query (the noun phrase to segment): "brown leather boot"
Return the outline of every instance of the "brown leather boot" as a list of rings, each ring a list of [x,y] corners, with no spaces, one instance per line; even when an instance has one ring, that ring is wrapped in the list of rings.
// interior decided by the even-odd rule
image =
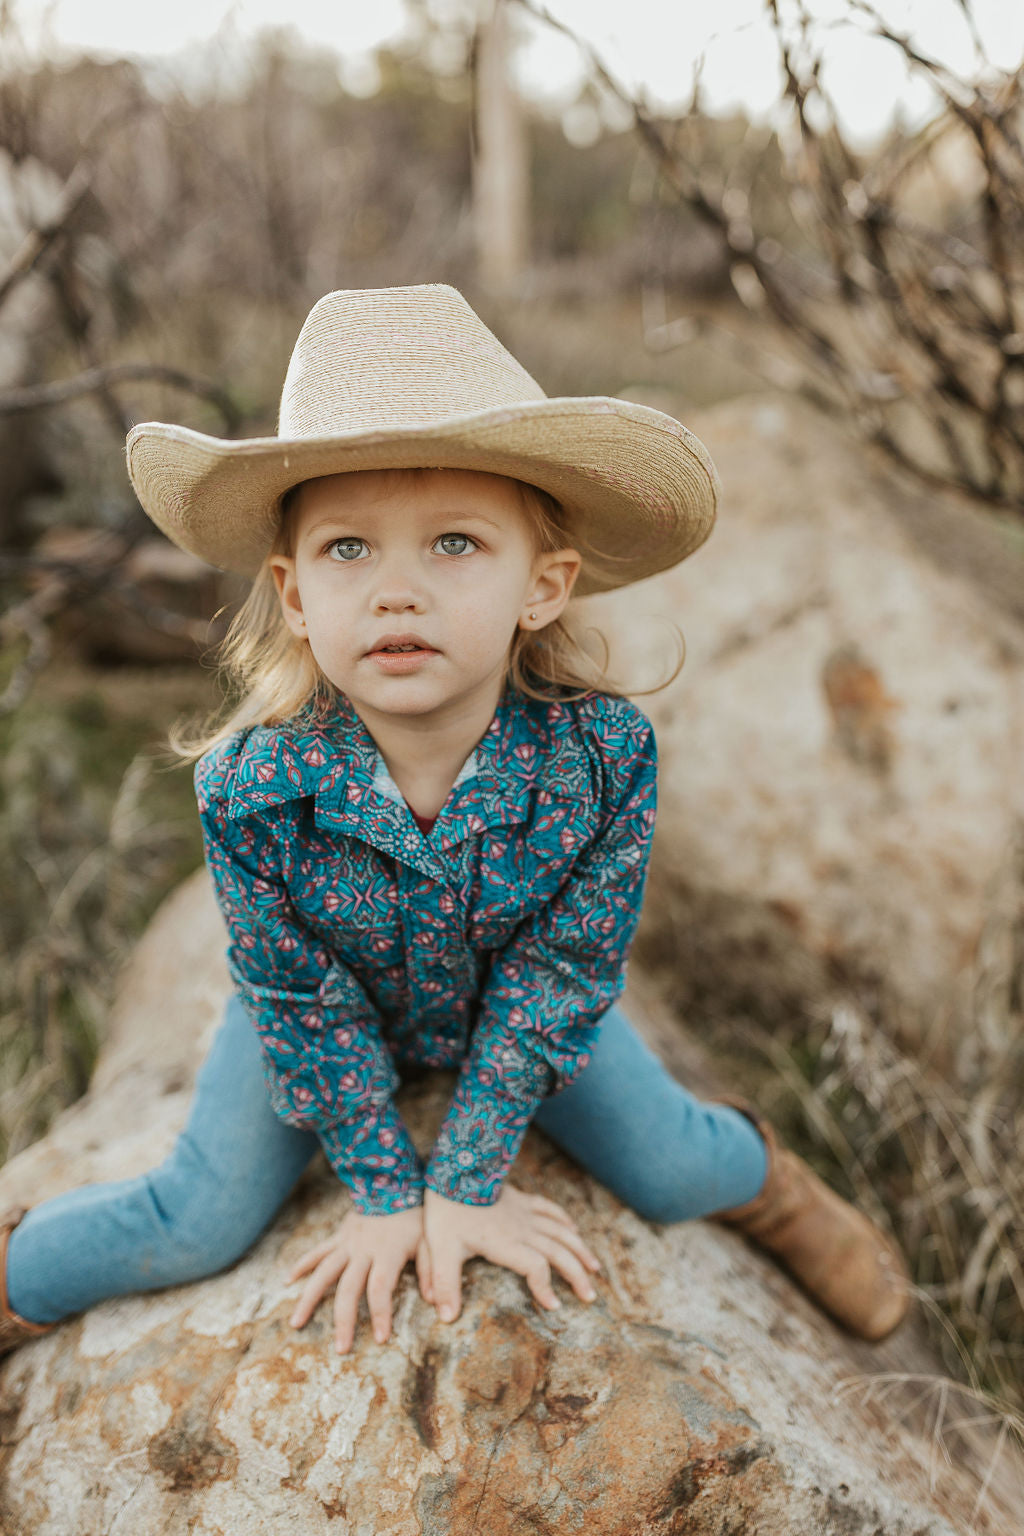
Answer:
[[[737,1109],[753,1122],[766,1143],[768,1158],[767,1180],[760,1194],[742,1206],[715,1213],[710,1219],[735,1227],[774,1256],[822,1308],[852,1332],[874,1342],[889,1334],[903,1318],[910,1304],[910,1278],[899,1250],[869,1218],[832,1191],[797,1155],[779,1146],[771,1125],[745,1100],[728,1097],[714,1100]]]
[[[51,1331],[54,1324],[43,1325],[31,1323],[14,1312],[9,1305],[6,1281],[6,1266],[7,1250],[10,1233],[20,1222],[27,1213],[26,1208],[13,1208],[0,1216],[0,1357],[30,1339]]]

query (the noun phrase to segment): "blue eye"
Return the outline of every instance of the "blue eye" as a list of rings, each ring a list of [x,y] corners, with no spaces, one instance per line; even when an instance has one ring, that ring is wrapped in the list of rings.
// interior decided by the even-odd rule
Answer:
[[[449,533],[439,537],[436,543],[444,554],[452,556],[462,555],[478,547],[473,539],[466,535],[458,533]]]
[[[345,562],[351,562],[360,558],[366,548],[365,541],[358,538],[351,537],[334,540],[328,548],[331,558]]]

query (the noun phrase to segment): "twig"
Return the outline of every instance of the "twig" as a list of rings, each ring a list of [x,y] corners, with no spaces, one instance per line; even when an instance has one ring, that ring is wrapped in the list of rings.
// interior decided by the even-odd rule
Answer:
[[[241,414],[227,391],[212,382],[168,366],[145,363],[121,363],[89,369],[69,379],[0,392],[0,417],[63,404],[82,395],[102,391],[119,384],[137,381],[154,382],[192,393],[207,400],[220,411],[228,435],[237,430],[241,421]]]
[[[6,644],[16,644],[19,639],[28,640],[27,652],[17,665],[0,699],[0,719],[21,705],[38,673],[44,668],[52,654],[48,622],[55,613],[79,607],[99,590],[108,598],[115,595],[125,606],[139,614],[154,629],[201,646],[209,640],[210,624],[204,620],[192,619],[146,597],[137,582],[125,575],[122,566],[132,546],[132,540],[116,538],[106,553],[94,550],[76,561],[27,555],[0,556],[0,573],[45,574],[48,579],[37,592],[0,614],[0,635]]]
[[[34,678],[45,666],[51,654],[50,634],[42,614],[30,603],[24,603],[4,616],[4,624],[9,624],[29,641],[27,653],[16,666],[0,698],[0,717],[10,714],[19,706],[28,693]]]
[[[0,307],[18,283],[29,274],[63,231],[91,185],[92,172],[85,160],[80,160],[66,181],[51,216],[27,234],[0,276]]]

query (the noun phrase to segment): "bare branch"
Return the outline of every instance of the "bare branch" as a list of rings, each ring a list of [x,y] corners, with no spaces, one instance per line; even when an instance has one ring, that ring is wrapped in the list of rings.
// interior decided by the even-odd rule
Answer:
[[[0,276],[0,307],[15,286],[30,273],[64,230],[91,185],[92,171],[83,159],[77,164],[65,183],[53,212],[49,218],[28,233]]]
[[[113,599],[144,619],[150,628],[203,647],[211,641],[211,622],[180,613],[150,598],[127,565],[135,539],[112,530],[98,537],[78,557],[0,553],[0,575],[39,583],[36,590],[0,614],[0,645],[15,646],[27,643],[27,651],[14,668],[10,681],[0,698],[0,718],[20,706],[38,673],[44,668],[51,656],[50,624],[57,614],[80,610],[99,592],[106,603]]]
[[[638,136],[654,159],[662,187],[719,233],[736,293],[745,306],[771,321],[783,363],[745,360],[763,376],[781,381],[796,371],[798,382],[785,385],[844,417],[925,484],[956,489],[1018,514],[1024,511],[1024,272],[1022,261],[1024,153],[1016,127],[1024,100],[1024,73],[1019,70],[993,83],[977,84],[956,75],[886,23],[869,0],[848,0],[848,11],[869,35],[900,49],[911,67],[928,78],[942,105],[942,117],[907,144],[898,135],[873,166],[865,167],[847,143],[824,85],[821,27],[801,0],[792,0],[798,33],[785,21],[779,0],[763,0],[779,47],[783,101],[792,113],[797,148],[780,141],[787,209],[801,236],[789,249],[757,226],[756,169],[742,152],[726,173],[700,148],[708,126],[685,118],[664,126],[619,84],[594,50],[535,0],[518,0],[524,9],[575,41],[595,78],[630,109]],[[907,201],[924,175],[949,181],[937,152],[973,158],[975,176],[928,225]],[[647,334],[650,345],[677,345],[683,331],[736,351],[740,343],[713,327],[665,315]],[[970,0],[957,0],[970,23]]]
[[[129,382],[142,381],[162,384],[194,394],[209,401],[220,411],[228,435],[237,430],[241,421],[241,415],[227,391],[210,381],[201,379],[175,368],[150,363],[124,363],[89,369],[69,379],[0,392],[0,417],[64,404],[82,395],[104,391],[113,386]]]
[[[63,601],[67,591],[67,583],[57,577],[32,597],[21,602],[0,616],[0,632],[9,643],[27,642],[27,652],[17,664],[0,698],[0,717],[9,714],[18,707],[26,696],[36,675],[44,668],[51,655],[51,640],[47,620]]]

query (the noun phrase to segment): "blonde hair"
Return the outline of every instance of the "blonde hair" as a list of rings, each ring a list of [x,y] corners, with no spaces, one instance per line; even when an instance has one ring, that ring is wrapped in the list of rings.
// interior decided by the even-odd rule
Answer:
[[[215,654],[229,703],[199,724],[178,723],[170,734],[170,746],[179,756],[192,760],[240,729],[261,725],[280,725],[301,714],[323,715],[329,711],[336,691],[320,669],[307,642],[298,639],[284,623],[270,561],[272,556],[293,554],[293,512],[302,485],[295,486],[283,497],[281,522],[273,544]],[[540,630],[517,629],[509,650],[507,681],[521,692],[537,699],[572,699],[594,690],[621,696],[623,690],[608,677],[608,645],[598,631],[591,630],[604,649],[600,664],[584,647],[571,617],[572,603],[563,616]],[[530,523],[538,555],[580,545],[560,503],[546,491],[527,482],[513,480]],[[680,658],[671,675],[653,688],[629,691],[642,694],[660,691],[678,676],[686,657],[683,643]],[[402,468],[388,473],[415,477],[430,471]]]

